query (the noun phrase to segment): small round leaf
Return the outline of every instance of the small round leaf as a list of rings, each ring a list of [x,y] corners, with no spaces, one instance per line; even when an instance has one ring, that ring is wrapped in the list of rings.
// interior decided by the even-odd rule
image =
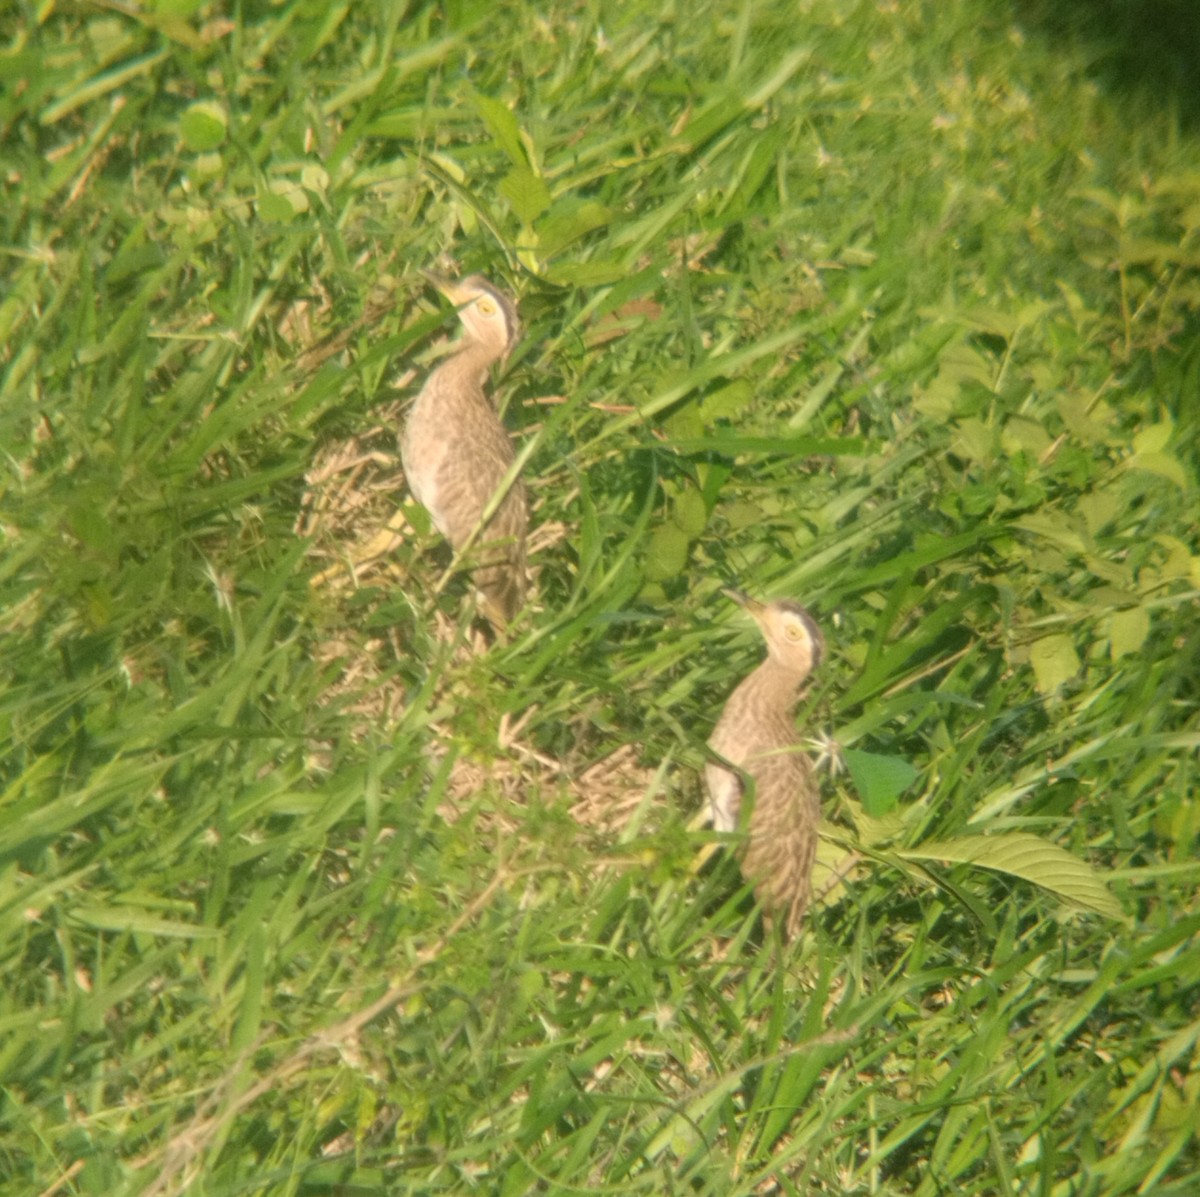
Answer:
[[[191,105],[185,112],[180,121],[180,135],[183,142],[189,150],[199,153],[211,152],[223,143],[227,135],[228,119],[224,109],[218,105],[210,102],[198,102]]]

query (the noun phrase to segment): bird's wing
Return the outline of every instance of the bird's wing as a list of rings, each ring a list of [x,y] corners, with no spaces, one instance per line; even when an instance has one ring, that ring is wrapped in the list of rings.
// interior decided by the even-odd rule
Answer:
[[[705,781],[709,797],[712,823],[715,831],[730,832],[737,829],[743,790],[742,780],[736,772],[716,762],[708,762],[705,767]]]
[[[743,873],[755,886],[756,895],[763,906],[782,920],[784,932],[790,938],[797,932],[809,900],[812,868],[816,852],[820,814],[818,790],[808,758],[795,751],[773,753],[752,763],[756,792],[748,842],[742,862]]]
[[[449,539],[457,547],[464,543],[486,509],[515,459],[512,442],[493,414],[491,420],[479,419],[463,430],[463,435],[441,460],[438,475],[438,489],[447,517]],[[524,486],[518,478],[511,486],[491,522],[486,539],[523,541],[528,519]]]

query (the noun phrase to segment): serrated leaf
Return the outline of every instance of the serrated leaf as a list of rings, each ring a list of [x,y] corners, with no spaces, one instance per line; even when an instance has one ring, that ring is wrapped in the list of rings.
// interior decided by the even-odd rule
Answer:
[[[970,326],[987,334],[1010,340],[1021,325],[1022,315],[980,305],[960,310],[955,314],[967,322]]]
[[[1115,520],[1126,508],[1121,496],[1102,490],[1097,490],[1090,493],[1080,496],[1077,502],[1077,507],[1090,534],[1096,536]]]
[[[1111,410],[1102,404],[1094,404],[1090,396],[1066,393],[1058,395],[1055,402],[1058,413],[1071,434],[1086,443],[1101,444],[1108,442],[1109,434],[1105,417],[1111,417]]]
[[[1169,442],[1174,429],[1173,421],[1162,421],[1141,430],[1134,436],[1132,444],[1135,453],[1156,452],[1164,450]]]
[[[846,749],[842,755],[866,813],[873,818],[879,818],[894,808],[901,793],[911,785],[918,775],[918,770],[902,758]]]
[[[513,112],[501,101],[481,93],[475,93],[474,100],[476,109],[491,133],[494,141],[516,167],[528,169],[528,163],[522,146],[519,125]]]
[[[214,150],[222,144],[226,138],[228,123],[227,113],[218,105],[210,102],[199,102],[193,104],[185,111],[180,120],[180,136],[186,147],[193,152],[206,152]]]
[[[753,401],[753,388],[747,379],[736,380],[706,396],[701,403],[702,415],[707,423],[722,418],[734,418]]]
[[[1082,553],[1086,547],[1070,515],[1058,512],[1048,514],[1043,512],[1034,512],[1013,521],[1015,526],[1046,540],[1067,552]]]
[[[550,195],[545,181],[526,166],[515,166],[499,184],[499,191],[509,203],[518,219],[527,227],[550,206]]]
[[[907,812],[899,809],[893,809],[888,813],[878,816],[870,814],[863,803],[844,796],[845,808],[852,821],[860,843],[864,846],[876,848],[895,841],[904,831]],[[846,750],[842,751],[843,758],[846,754]]]
[[[1064,634],[1056,634],[1036,640],[1030,647],[1030,660],[1035,672],[1038,691],[1044,694],[1052,692],[1076,676],[1080,668],[1080,661],[1071,636]]]
[[[1142,605],[1113,612],[1111,617],[1109,631],[1111,657],[1114,661],[1125,655],[1137,652],[1148,637],[1151,627],[1151,619],[1148,611]]]
[[[962,393],[964,385],[975,384],[990,390],[995,373],[995,366],[977,350],[968,344],[959,341],[948,344],[939,355],[937,375],[914,401],[916,409],[936,419],[945,419],[962,409]]]
[[[1001,443],[1005,452],[1011,454],[1023,451],[1036,458],[1041,458],[1052,444],[1052,439],[1041,422],[1022,417],[1013,417],[1007,421],[1002,432]]]
[[[1188,489],[1188,480],[1186,472],[1178,459],[1169,453],[1148,451],[1134,454],[1128,461],[1128,468],[1142,470],[1164,478],[1174,483],[1182,489]]]
[[[916,848],[897,851],[896,855],[907,860],[936,860],[964,864],[1010,875],[1035,884],[1071,904],[1123,922],[1125,916],[1119,904],[1101,877],[1087,863],[1055,844],[1029,833],[1013,832],[991,835],[965,836],[949,840],[923,844]]]
[[[978,418],[970,417],[960,421],[953,445],[954,451],[974,462],[985,465],[990,464],[995,457],[997,437],[994,429]]]

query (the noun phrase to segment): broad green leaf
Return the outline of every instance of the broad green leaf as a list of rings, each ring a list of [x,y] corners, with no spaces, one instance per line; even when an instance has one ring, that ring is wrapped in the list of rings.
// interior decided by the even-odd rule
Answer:
[[[755,503],[739,500],[728,504],[722,505],[721,509],[726,523],[731,531],[738,531],[764,520],[765,514],[762,507]]]
[[[857,802],[847,796],[844,800],[846,809],[854,825],[859,841],[863,846],[876,848],[895,841],[904,831],[907,811],[893,807],[889,812],[873,815],[867,809],[865,803]],[[847,759],[850,754],[849,750],[843,750],[842,756]]]
[[[268,191],[259,196],[257,200],[257,208],[258,214],[263,220],[278,223],[288,223],[295,217],[296,211],[288,197],[275,191]]]
[[[587,234],[608,224],[612,217],[610,210],[604,205],[594,200],[580,200],[569,198],[555,201],[542,218],[537,221],[538,246],[543,255],[553,255]]]
[[[588,261],[563,261],[548,268],[545,272],[546,281],[565,286],[592,287],[606,286],[628,276],[628,268],[622,260],[612,259],[596,259]]]
[[[90,548],[105,553],[113,552],[118,547],[113,529],[102,508],[97,496],[93,495],[86,500],[74,503],[69,510],[68,526],[76,538]]]
[[[1072,904],[1117,920],[1125,920],[1124,912],[1101,877],[1085,862],[1053,843],[1023,831],[989,835],[965,836],[949,840],[926,843],[914,848],[897,851],[896,855],[909,860],[935,860],[965,864],[1006,874],[1035,884]]]
[[[223,172],[225,168],[225,161],[221,154],[213,152],[196,154],[191,164],[188,175],[193,182],[203,182],[218,178]]]
[[[199,153],[211,151],[223,144],[227,135],[228,117],[222,106],[209,102],[199,102],[191,105],[184,113],[180,120],[180,137],[189,150]]]
[[[1141,430],[1134,436],[1132,444],[1135,453],[1155,453],[1164,450],[1169,442],[1174,430],[1174,423],[1168,420],[1157,423]]]
[[[298,214],[306,212],[310,209],[310,197],[303,186],[287,179],[276,179],[271,182],[270,187],[271,192],[285,199],[292,209],[293,214]]]
[[[1058,413],[1069,431],[1073,436],[1087,444],[1104,444],[1109,438],[1108,426],[1111,421],[1111,409],[1102,403],[1097,404],[1091,396],[1067,392],[1057,396],[1055,403]]]
[[[1028,532],[1045,539],[1068,552],[1081,553],[1085,551],[1085,544],[1072,518],[1064,513],[1052,511],[1031,513],[1013,521],[1015,526]]]
[[[902,758],[855,750],[845,749],[842,754],[866,813],[875,818],[885,815],[894,807],[900,794],[911,785],[918,775],[918,769]]]
[[[703,438],[705,431],[705,427],[698,402],[689,401],[680,405],[663,420],[664,429],[671,441],[676,442],[683,440]],[[663,379],[665,386],[670,380]]]
[[[512,169],[499,185],[499,191],[509,201],[514,213],[524,226],[528,226],[550,206],[550,196],[545,181],[526,166],[518,165]]]
[[[703,498],[693,487],[685,487],[673,502],[673,518],[677,526],[691,539],[699,536],[706,526],[708,515]]]
[[[1115,661],[1122,657],[1137,652],[1142,646],[1150,633],[1151,621],[1149,613],[1144,606],[1136,606],[1113,612],[1110,621],[1109,633],[1111,658]]]
[[[1035,672],[1038,691],[1044,694],[1053,692],[1076,676],[1080,668],[1080,661],[1071,636],[1064,634],[1056,634],[1039,639],[1029,646],[1030,658]]]
[[[1164,452],[1147,451],[1135,453],[1127,462],[1127,468],[1141,470],[1162,477],[1172,482],[1181,489],[1187,489],[1189,484],[1187,473],[1177,458],[1171,454]]]
[[[1077,508],[1083,519],[1089,533],[1093,536],[1097,535],[1120,516],[1126,505],[1120,496],[1109,491],[1099,489],[1080,497],[1077,502]]]
[[[476,108],[492,135],[495,142],[515,167],[528,169],[528,161],[522,145],[518,122],[512,111],[501,101],[477,92],[473,98]]]
[[[1196,567],[1196,559],[1192,554],[1187,543],[1177,537],[1167,533],[1160,533],[1154,536],[1154,542],[1166,549],[1167,555],[1158,567],[1157,573],[1164,579],[1183,579],[1191,577]]]
[[[1176,243],[1143,237],[1136,237],[1122,240],[1117,252],[1123,263],[1151,266],[1157,268],[1179,265],[1194,267],[1200,264],[1200,258],[1194,252],[1184,249]]]
[[[1052,438],[1040,422],[1022,417],[1013,417],[1006,422],[1001,438],[1002,447],[1006,453],[1013,454],[1023,451],[1035,458],[1040,458],[1048,450],[1052,443]]]
[[[705,397],[701,403],[701,412],[706,422],[711,422],[722,418],[735,419],[749,404],[753,398],[753,387],[748,380],[735,380]]]
[[[975,348],[960,341],[947,345],[938,356],[938,373],[923,391],[914,398],[913,405],[916,410],[935,419],[946,419],[962,410],[962,392],[964,384],[975,383],[990,390],[995,374],[995,366]]]
[[[996,455],[998,437],[995,429],[978,418],[970,417],[960,421],[953,444],[954,451],[979,464],[988,465],[993,461]]]
[[[649,540],[644,572],[647,580],[661,582],[678,576],[686,565],[689,541],[688,537],[674,522],[656,528]]]

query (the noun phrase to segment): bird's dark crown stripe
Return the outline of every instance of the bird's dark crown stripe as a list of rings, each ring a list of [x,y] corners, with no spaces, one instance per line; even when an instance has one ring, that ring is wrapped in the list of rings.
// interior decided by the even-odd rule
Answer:
[[[812,645],[812,666],[814,670],[820,666],[824,653],[824,640],[823,635],[815,621],[808,611],[798,603],[787,600],[780,600],[780,605],[798,617],[804,625],[809,635]]]
[[[811,616],[805,611],[802,617],[806,627],[809,632],[812,643],[812,669],[816,669],[821,665],[824,654],[824,640],[823,635]]]

